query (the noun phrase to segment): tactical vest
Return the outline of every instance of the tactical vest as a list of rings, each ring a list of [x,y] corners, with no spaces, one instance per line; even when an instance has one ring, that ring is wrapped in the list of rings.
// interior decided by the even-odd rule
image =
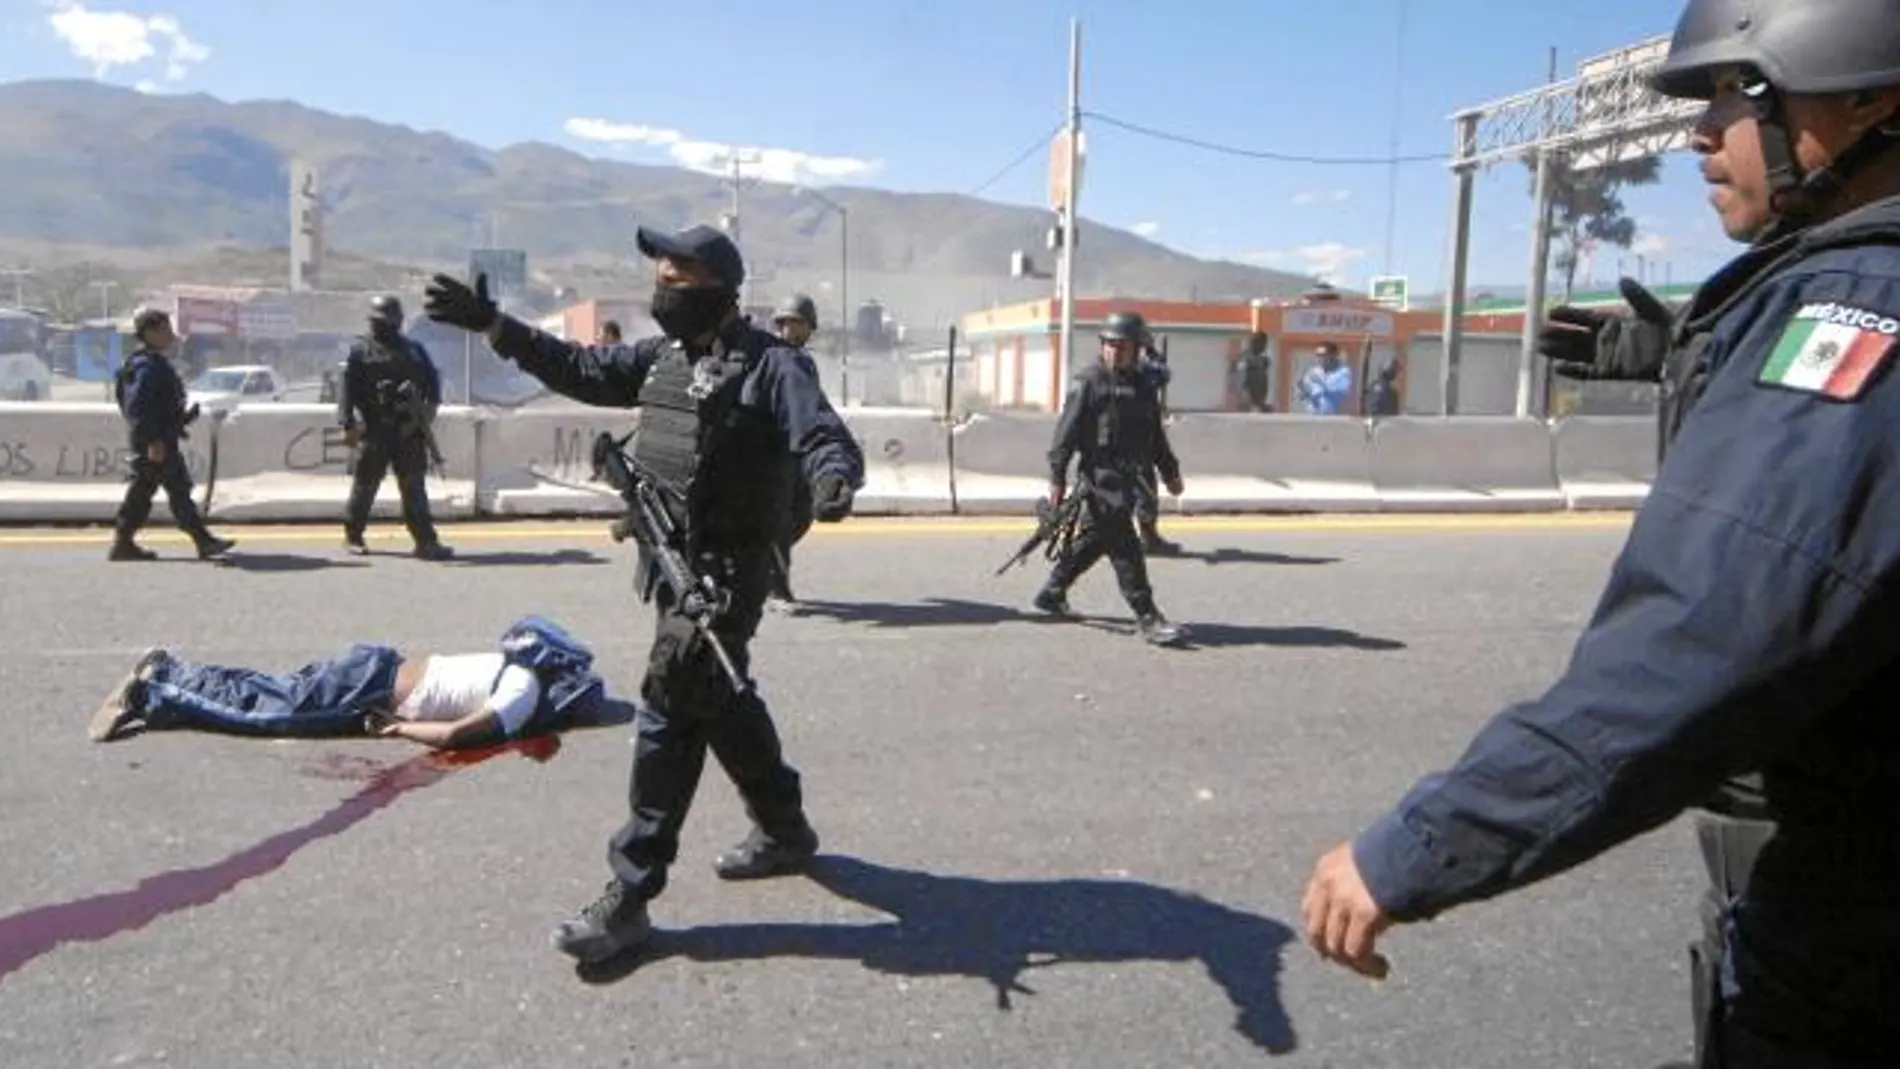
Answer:
[[[363,411],[366,424],[375,429],[393,428],[403,423],[398,404],[393,398],[393,391],[406,382],[413,383],[415,389],[421,390],[424,385],[417,357],[405,337],[387,345],[373,336],[363,336],[358,341],[355,349],[364,370],[363,383],[364,396],[353,399]]]
[[[678,344],[664,342],[640,388],[641,427],[634,444],[634,459],[664,485],[694,546],[741,548],[772,543],[781,516],[791,507],[791,488],[796,472],[796,458],[783,445],[783,435],[772,412],[744,402],[747,382],[773,338],[748,327],[739,327],[705,356],[694,359]]]
[[[1711,278],[1676,316],[1659,392],[1659,464],[1706,390],[1714,372],[1710,349],[1725,318],[1756,297],[1762,287],[1817,253],[1831,249],[1900,244],[1900,198],[1889,198],[1828,224],[1791,235],[1749,251]],[[1819,778],[1837,789],[1851,784],[1861,789],[1863,797],[1900,798],[1900,761],[1894,749],[1864,735],[1845,740],[1827,733],[1803,743],[1801,757],[1810,767],[1802,772],[1751,773],[1734,777],[1722,787],[1719,810],[1727,815],[1762,820],[1825,808],[1833,789],[1813,793],[1803,786],[1817,767],[1827,771]],[[1776,783],[1778,815],[1770,811],[1766,798],[1769,783]],[[1890,803],[1893,816],[1900,816],[1900,802]]]
[[[1137,468],[1152,460],[1154,445],[1149,428],[1153,413],[1149,410],[1158,406],[1158,392],[1139,368],[1126,375],[1117,375],[1105,366],[1098,366],[1089,372],[1091,392],[1097,403],[1094,415],[1096,422],[1095,448],[1083,461],[1090,467]]]

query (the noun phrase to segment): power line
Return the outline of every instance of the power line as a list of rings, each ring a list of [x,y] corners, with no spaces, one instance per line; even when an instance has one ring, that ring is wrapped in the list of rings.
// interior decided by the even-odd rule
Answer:
[[[965,195],[972,197],[978,196],[1000,181],[1026,162],[1038,152],[1049,145],[1064,128],[1067,123],[1058,123],[1047,132],[983,182],[970,191]]]
[[[1443,153],[1431,155],[1362,157],[1318,157],[1243,148],[1212,142],[1144,126],[1099,113],[1084,111],[1085,117],[1140,135],[1190,146],[1227,155],[1280,162],[1320,165],[1356,165],[1383,166],[1404,163],[1447,161],[1451,156]]]

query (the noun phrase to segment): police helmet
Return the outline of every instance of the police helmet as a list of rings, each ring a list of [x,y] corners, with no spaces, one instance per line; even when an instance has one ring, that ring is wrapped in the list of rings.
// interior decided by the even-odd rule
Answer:
[[[803,294],[794,294],[781,302],[773,318],[773,323],[780,323],[789,320],[799,320],[814,329],[819,325],[815,303],[810,296]]]
[[[159,308],[146,307],[137,311],[132,320],[132,330],[134,336],[142,339],[146,331],[162,325],[170,325],[170,314]]]
[[[1802,173],[1780,95],[1858,92],[1900,84],[1900,0],[1865,0],[1847,5],[1809,0],[1688,0],[1672,37],[1667,57],[1649,77],[1651,88],[1666,96],[1707,101],[1715,96],[1715,72],[1731,66],[1758,80],[1743,87],[1756,104],[1763,156],[1771,188],[1771,205],[1780,217],[1757,242],[1809,221],[1854,171],[1900,139],[1900,125],[1891,114],[1813,173]]]
[[[1900,0],[1834,4],[1805,0],[1689,0],[1675,29],[1667,57],[1649,81],[1663,95],[1706,100],[1714,95],[1713,72],[1728,65],[1751,68],[1776,89],[1787,94],[1848,92],[1900,84]]]
[[[1141,343],[1147,340],[1147,329],[1145,320],[1138,312],[1123,311],[1110,314],[1104,321],[1100,334],[1101,340],[1110,342],[1125,340]]]
[[[371,300],[369,317],[372,322],[380,321],[398,327],[403,323],[404,311],[400,301],[395,295],[381,294]]]

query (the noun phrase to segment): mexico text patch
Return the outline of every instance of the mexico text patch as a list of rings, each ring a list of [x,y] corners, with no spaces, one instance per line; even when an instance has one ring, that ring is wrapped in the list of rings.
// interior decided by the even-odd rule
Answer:
[[[1900,342],[1900,318],[1848,305],[1830,302],[1805,305],[1798,310],[1781,336],[1757,378],[1760,382],[1848,401],[1857,397]]]

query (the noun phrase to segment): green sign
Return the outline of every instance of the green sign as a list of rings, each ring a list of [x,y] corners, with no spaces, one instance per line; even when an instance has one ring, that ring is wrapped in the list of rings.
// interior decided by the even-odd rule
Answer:
[[[1398,311],[1406,311],[1409,307],[1409,284],[1406,276],[1379,276],[1371,279],[1369,286],[1370,297],[1373,303]]]

